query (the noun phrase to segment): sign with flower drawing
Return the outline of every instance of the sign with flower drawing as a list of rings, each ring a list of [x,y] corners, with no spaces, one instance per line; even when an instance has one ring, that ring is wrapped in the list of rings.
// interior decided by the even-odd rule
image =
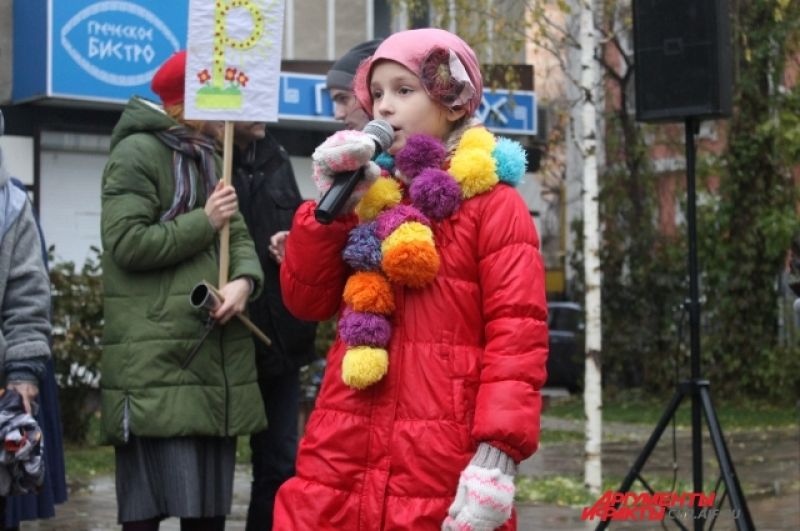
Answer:
[[[198,120],[245,121],[277,121],[283,18],[284,7],[283,0],[190,0],[188,26],[187,65],[185,87],[185,118]]]

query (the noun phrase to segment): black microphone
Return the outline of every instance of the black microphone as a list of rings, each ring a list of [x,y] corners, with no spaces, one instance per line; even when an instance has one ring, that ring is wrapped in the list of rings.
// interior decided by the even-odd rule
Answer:
[[[316,220],[322,224],[330,224],[338,215],[349,198],[358,182],[364,177],[365,167],[360,168],[351,172],[341,172],[334,175],[333,184],[320,200],[314,212]],[[373,120],[368,123],[362,131],[371,137],[375,144],[375,155],[379,154],[390,147],[394,139],[394,132],[392,127],[388,122],[381,120]]]

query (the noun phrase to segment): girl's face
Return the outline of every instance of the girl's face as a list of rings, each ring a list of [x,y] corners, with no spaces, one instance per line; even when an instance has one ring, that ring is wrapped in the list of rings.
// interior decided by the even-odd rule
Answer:
[[[385,120],[391,124],[395,132],[394,142],[388,150],[393,156],[404,146],[408,137],[414,134],[424,134],[445,140],[455,122],[465,115],[465,110],[447,109],[430,98],[416,75],[400,64],[392,61],[381,61],[373,69],[370,82],[370,89],[373,100],[373,113],[375,117]]]

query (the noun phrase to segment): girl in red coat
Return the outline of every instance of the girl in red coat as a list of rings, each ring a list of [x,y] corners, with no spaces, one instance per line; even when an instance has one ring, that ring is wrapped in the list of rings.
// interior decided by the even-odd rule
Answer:
[[[513,514],[514,478],[518,463],[536,451],[539,437],[540,389],[546,378],[547,333],[544,276],[537,235],[526,205],[513,187],[525,172],[524,150],[509,139],[497,139],[471,118],[481,101],[482,81],[475,53],[459,37],[438,28],[393,33],[359,69],[353,87],[363,107],[375,117],[387,121],[396,132],[391,147],[373,163],[374,141],[359,131],[339,131],[314,152],[314,176],[322,193],[330,187],[333,174],[368,166],[368,176],[351,199],[348,212],[325,226],[314,219],[314,201],[302,205],[294,219],[280,274],[285,303],[298,318],[324,321],[339,312],[338,336],[329,353],[326,374],[299,450],[296,476],[281,486],[275,508],[275,530],[484,530],[517,528]]]

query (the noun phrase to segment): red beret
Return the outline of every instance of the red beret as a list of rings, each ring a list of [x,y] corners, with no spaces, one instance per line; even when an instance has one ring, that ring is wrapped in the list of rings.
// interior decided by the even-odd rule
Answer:
[[[151,86],[152,91],[158,95],[165,106],[170,106],[183,103],[184,99],[185,74],[186,64],[186,51],[184,50],[175,53],[163,63],[152,79]]]

